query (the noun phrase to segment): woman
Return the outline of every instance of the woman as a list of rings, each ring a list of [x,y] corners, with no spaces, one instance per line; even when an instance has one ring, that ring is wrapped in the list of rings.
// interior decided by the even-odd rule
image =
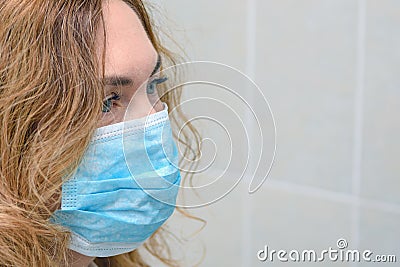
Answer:
[[[140,179],[145,170],[133,174],[128,163],[123,162],[119,145],[103,138],[116,129],[120,132],[125,115],[131,124],[139,125],[145,136],[136,134],[126,140],[133,143],[124,148],[134,159],[133,165],[145,162],[144,157],[134,157],[140,152],[137,144],[149,134],[161,137],[160,125],[169,126],[167,111],[178,105],[179,94],[164,91],[161,84],[167,79],[158,74],[164,60],[175,63],[169,52],[160,43],[154,33],[146,10],[141,0],[30,0],[10,1],[0,0],[0,119],[2,133],[0,139],[1,162],[0,207],[0,266],[100,266],[148,266],[135,249],[145,241],[145,246],[149,252],[167,264],[173,266],[174,262],[161,252],[169,250],[163,248],[160,227],[172,213],[180,180],[179,172],[173,164],[153,168],[169,169],[167,190],[153,191],[168,199],[170,203],[152,201],[142,188]],[[129,169],[131,176],[116,181],[116,167]],[[154,124],[150,131],[140,122],[142,117],[148,117]],[[177,151],[172,138],[167,138],[172,157],[176,157]],[[158,154],[149,161],[167,162],[166,158],[160,158]],[[162,102],[155,100],[158,88]],[[99,155],[101,149],[112,154]],[[154,146],[159,148],[165,144],[160,141]],[[142,148],[146,151],[149,145],[145,143]],[[119,197],[127,193],[123,202]],[[143,205],[134,203],[139,198]],[[118,141],[124,136],[117,134]],[[167,126],[167,136],[171,136]],[[191,126],[194,136],[198,136]]]

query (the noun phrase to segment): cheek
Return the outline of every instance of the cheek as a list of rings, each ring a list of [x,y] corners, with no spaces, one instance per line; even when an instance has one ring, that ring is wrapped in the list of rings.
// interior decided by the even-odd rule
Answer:
[[[113,110],[107,113],[103,113],[102,119],[101,119],[97,125],[98,128],[109,125],[117,123],[123,121],[123,119],[124,113],[119,110],[115,109],[113,109]]]
[[[129,120],[136,119],[148,116],[150,114],[156,113],[158,111],[156,107],[157,103],[159,99],[157,95],[150,95],[146,93],[146,90],[144,85],[140,90],[136,91],[136,92],[131,99],[130,103],[126,110],[126,115],[125,120]]]

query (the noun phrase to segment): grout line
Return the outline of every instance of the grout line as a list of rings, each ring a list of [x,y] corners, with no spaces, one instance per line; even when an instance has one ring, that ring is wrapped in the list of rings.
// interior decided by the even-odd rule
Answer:
[[[251,266],[253,257],[251,249],[253,244],[252,239],[253,234],[251,225],[252,225],[251,219],[253,214],[252,206],[252,199],[250,194],[248,194],[246,184],[242,181],[240,186],[242,197],[242,227],[241,240],[242,238],[241,249],[242,255],[240,264],[243,267]],[[246,36],[244,36],[246,41],[246,53],[245,72],[253,81],[255,78],[256,44],[256,28],[257,24],[256,11],[257,0],[248,0],[246,7]],[[253,133],[253,122],[251,114],[247,111],[244,119],[250,139],[249,142],[249,148],[248,152],[251,156],[252,139]],[[254,99],[253,88],[248,88],[247,92],[245,96],[250,103],[254,103]],[[251,162],[250,160],[248,168],[251,168]]]
[[[277,181],[272,179],[268,182],[267,186],[273,189],[276,189],[288,192],[290,193],[303,195],[335,202],[346,204],[352,204],[356,198],[351,194],[332,191],[307,185],[294,184],[293,182],[287,181]]]
[[[373,200],[352,195],[351,193],[343,193],[329,190],[307,185],[294,184],[293,182],[285,181],[279,181],[271,179],[266,185],[268,188],[288,192],[288,193],[302,195],[334,202],[350,205],[355,204],[353,203],[359,200],[360,206],[364,206],[381,211],[390,213],[395,214],[400,214],[400,205],[378,200]]]
[[[399,214],[400,216],[400,205],[395,204],[382,201],[379,201],[361,198],[361,205],[373,209],[385,212],[395,214]]]
[[[354,137],[353,156],[352,189],[352,193],[357,196],[359,196],[361,192],[361,165],[362,157],[363,117],[363,99],[365,83],[364,81],[365,79],[365,0],[358,0],[359,5],[358,10],[358,20],[357,51],[356,79],[355,100],[354,107],[355,105],[354,124]]]
[[[357,201],[359,202],[360,206],[366,207],[380,211],[400,215],[400,204],[377,199],[373,199],[366,197],[357,196],[350,192],[341,192],[310,185],[295,183],[288,180],[278,179],[270,179],[263,186],[266,190],[270,189],[283,191],[288,193],[302,195],[343,204],[352,205]],[[242,173],[234,171],[229,171],[223,175],[227,177],[239,177]],[[220,176],[222,171],[213,170],[208,174],[214,176]],[[239,182],[238,187],[242,184],[249,185],[243,182],[251,179],[248,177],[243,177],[241,181]]]
[[[357,53],[356,76],[356,84],[354,104],[355,108],[354,113],[354,135],[353,158],[352,185],[352,193],[355,198],[353,203],[352,224],[352,242],[355,249],[360,249],[360,230],[361,220],[360,216],[361,200],[362,159],[363,127],[363,100],[365,84],[365,45],[366,23],[366,5],[365,0],[358,0],[357,43]],[[356,263],[351,266],[358,266],[358,264]]]
[[[253,80],[255,80],[255,76],[256,54],[256,29],[257,25],[256,0],[247,0],[246,27],[246,64],[245,69],[247,77],[248,76]],[[253,96],[252,91],[250,95]]]

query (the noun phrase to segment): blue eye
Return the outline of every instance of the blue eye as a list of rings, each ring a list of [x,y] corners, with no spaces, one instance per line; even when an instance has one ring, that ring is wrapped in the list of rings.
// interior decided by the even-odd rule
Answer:
[[[120,95],[114,92],[113,91],[112,96],[109,97],[104,100],[103,105],[102,111],[103,113],[110,112],[112,107],[113,102],[114,100],[118,100],[120,99]]]
[[[163,77],[151,80],[147,85],[147,86],[146,90],[147,94],[154,94],[155,90],[156,90],[156,86],[163,83],[169,79],[165,76]]]

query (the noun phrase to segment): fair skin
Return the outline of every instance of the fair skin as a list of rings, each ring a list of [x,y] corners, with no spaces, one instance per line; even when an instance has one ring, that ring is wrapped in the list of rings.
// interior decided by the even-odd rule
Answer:
[[[132,105],[136,108],[132,109],[129,105],[130,119],[138,118],[159,111],[159,107],[153,107],[147,97],[144,83],[149,79],[157,64],[158,55],[147,35],[138,16],[127,4],[120,0],[105,0],[103,7],[104,25],[100,25],[97,36],[98,59],[100,59],[103,52],[103,30],[105,30],[107,38],[106,45],[105,71],[106,87],[105,86],[106,97],[112,95],[112,92],[120,92],[120,99],[114,101],[110,112],[103,113],[102,119],[97,126],[100,127],[116,123],[123,121],[128,105],[132,98]],[[72,256],[71,261],[72,267],[86,267],[94,258],[71,251]]]

